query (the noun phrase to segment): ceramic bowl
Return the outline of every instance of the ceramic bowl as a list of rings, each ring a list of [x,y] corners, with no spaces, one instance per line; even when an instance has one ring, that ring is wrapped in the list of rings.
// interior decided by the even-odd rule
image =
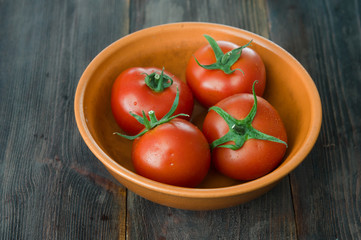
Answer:
[[[228,207],[240,204],[258,197],[267,192],[301,163],[311,150],[318,136],[321,124],[321,105],[319,95],[314,83],[310,76],[298,61],[278,45],[256,34],[233,27],[217,24],[188,22],[162,25],[144,29],[123,37],[106,48],[96,56],[86,69],[80,79],[75,96],[75,115],[78,128],[86,144],[93,153],[104,165],[111,174],[124,186],[135,193],[147,199],[163,205],[182,209],[199,210],[216,209]],[[275,170],[265,176],[252,181],[241,182],[230,179],[211,169],[203,183],[196,188],[183,188],[160,183],[143,177],[134,172],[131,160],[131,142],[113,134],[113,132],[121,131],[113,118],[110,105],[110,95],[113,82],[122,71],[130,67],[163,67],[185,81],[185,68],[189,59],[197,48],[207,44],[203,34],[207,34],[218,40],[224,40],[233,42],[239,45],[243,45],[253,39],[252,48],[259,53],[265,63],[267,76],[267,84],[264,96],[278,111],[284,121],[288,136],[289,146],[283,161]],[[191,121],[201,128],[203,119],[207,111],[196,102]]]

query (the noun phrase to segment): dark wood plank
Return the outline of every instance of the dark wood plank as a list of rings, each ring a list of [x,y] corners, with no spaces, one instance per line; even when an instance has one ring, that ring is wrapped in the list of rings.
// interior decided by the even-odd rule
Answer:
[[[275,189],[258,199],[249,203],[235,207],[221,210],[198,212],[175,209],[162,206],[146,200],[128,191],[128,221],[127,230],[129,239],[296,239],[296,228],[294,219],[291,194],[288,178],[285,178]],[[131,32],[148,27],[171,22],[188,21],[201,21],[221,23],[245,29],[269,37],[266,6],[264,1],[165,1],[161,0],[147,1],[138,0],[131,2],[130,27]]]
[[[129,31],[128,1],[87,1],[83,0],[49,1],[33,1],[13,0],[15,1],[0,1],[0,162],[0,239],[117,239],[125,234],[125,189],[116,183],[84,144],[76,127],[73,111],[73,98],[78,81],[87,64],[106,46]]]
[[[360,5],[357,0],[290,1],[284,0],[264,1],[228,0],[224,1],[126,0],[122,1],[110,0],[102,2],[93,0],[38,1],[6,0],[0,2],[0,214],[0,239],[223,239],[361,239],[361,199],[360,195],[361,177],[360,129],[361,115],[359,110],[361,77],[361,48]],[[143,28],[160,24],[181,21],[203,21],[220,23],[242,28],[270,38],[294,55],[309,71],[319,89],[323,105],[323,124],[318,142],[303,164],[267,194],[251,202],[231,208],[214,211],[195,212],[169,208],[153,203],[127,191],[114,180],[84,144],[76,128],[73,111],[73,99],[77,82],[86,66],[103,48],[123,35]]]
[[[247,203],[235,207],[211,211],[189,211],[176,209],[162,206],[144,199],[128,191],[128,224],[127,228],[129,239],[182,239],[186,240],[190,239],[205,240],[222,239],[226,240],[231,239],[296,239],[296,231],[294,223],[293,209],[290,203],[290,197],[287,197],[290,191],[288,179],[284,179],[273,189],[262,197]]]
[[[230,25],[251,31],[266,37],[268,37],[269,33],[267,21],[267,11],[264,0],[246,1],[229,0],[221,1],[209,1],[205,0],[195,1],[189,0],[183,1],[169,0],[154,0],[152,1],[140,0],[131,1],[130,22],[130,27],[131,31],[139,30],[148,27],[161,24],[186,21],[209,22]]]
[[[270,38],[291,52],[305,67],[313,78],[319,90],[323,106],[323,123],[319,139],[314,149],[306,160],[291,176],[291,180],[297,226],[297,233],[300,239],[361,239],[361,155],[360,150],[361,140],[361,118],[360,105],[361,99],[359,91],[361,87],[361,50],[360,5],[359,1],[295,1],[280,0],[276,1],[268,1],[271,27]]]

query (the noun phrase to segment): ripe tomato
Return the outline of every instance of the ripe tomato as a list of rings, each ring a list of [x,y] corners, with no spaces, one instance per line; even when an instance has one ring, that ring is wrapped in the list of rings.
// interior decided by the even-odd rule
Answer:
[[[233,43],[225,41],[216,41],[206,35],[206,37],[210,44],[202,47],[197,50],[189,61],[186,70],[186,77],[187,83],[191,89],[195,97],[200,103],[206,107],[212,106],[221,100],[229,96],[239,93],[252,93],[252,84],[257,79],[259,83],[256,88],[256,95],[262,96],[266,85],[266,73],[264,64],[260,56],[252,49],[247,47],[248,44],[241,47]]]
[[[287,145],[287,137],[285,128],[281,119],[278,113],[269,102],[262,98],[255,95],[243,93],[234,95],[223,100],[210,109],[204,120],[203,127],[203,132],[207,139],[213,149],[212,154],[212,160],[216,169],[225,175],[238,180],[251,180],[267,174],[279,165],[285,153]]]
[[[133,164],[137,173],[143,176],[156,181],[168,184],[185,187],[195,187],[204,179],[208,172],[210,165],[210,151],[208,143],[201,131],[195,126],[186,120],[175,118],[169,122],[162,124],[147,132],[139,138],[134,141],[132,149],[132,158]]]
[[[186,83],[182,81],[170,73],[157,68],[143,68],[137,67],[125,70],[118,76],[113,85],[111,95],[111,106],[114,118],[120,127],[128,134],[137,134],[143,127],[129,112],[141,115],[143,110],[146,112],[154,110],[159,118],[163,117],[168,112],[173,102],[169,99],[173,99],[176,95],[176,89],[179,89],[180,98],[178,107],[174,114],[183,113],[191,115],[193,110],[193,95]]]
[[[149,111],[147,117],[144,111],[142,111],[142,116],[131,113],[134,118],[140,123],[145,126],[144,130],[134,136],[129,136],[119,133],[115,133],[130,140],[134,140],[132,150],[132,159],[134,167],[137,173],[143,176],[153,180],[168,184],[185,187],[194,187],[202,181],[208,172],[210,165],[210,151],[208,143],[201,131],[194,125],[188,121],[177,117],[186,115],[182,113],[175,115],[174,114],[179,102],[179,91],[177,90],[175,99],[168,113],[158,120],[153,110]]]

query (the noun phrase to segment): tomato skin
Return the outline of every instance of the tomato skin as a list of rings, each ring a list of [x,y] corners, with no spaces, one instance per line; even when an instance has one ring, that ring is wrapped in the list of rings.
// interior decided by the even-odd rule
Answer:
[[[207,174],[210,166],[210,151],[208,143],[201,131],[195,126],[189,122],[183,119],[176,118],[168,122],[160,125],[149,131],[139,138],[134,141],[132,149],[132,158],[133,164],[137,173],[143,176],[156,181],[168,184],[185,187],[195,187],[202,181]]]
[[[158,68],[144,68],[136,67],[125,70],[118,76],[113,85],[111,95],[111,106],[114,117],[117,123],[124,132],[131,135],[135,135],[145,127],[139,123],[134,117],[129,114],[130,111],[138,115],[142,116],[142,109],[146,113],[151,110],[155,112],[158,119],[162,118],[169,110],[172,105],[172,101],[176,95],[177,88],[178,86],[180,96],[179,103],[174,115],[181,113],[191,115],[193,110],[193,95],[186,83],[177,78],[177,77],[166,71],[163,73],[173,78],[173,84],[161,92],[156,92],[150,89],[146,84],[144,80],[146,75],[144,73],[149,74],[156,72],[161,72],[162,70]]]
[[[212,152],[212,161],[216,169],[225,175],[238,180],[250,180],[258,178],[267,174],[277,167],[280,163],[286,151],[286,145],[279,143],[263,140],[251,139],[246,141],[242,147],[237,150],[233,150],[226,148],[214,148]],[[287,136],[285,128],[281,119],[278,113],[271,104],[261,97],[257,97],[258,103],[257,112],[251,126],[264,133],[275,137],[287,143]],[[244,119],[250,111],[254,103],[253,94],[237,94],[221,101],[215,105],[224,110],[237,119]],[[225,135],[229,130],[228,126],[221,116],[213,111],[209,111],[203,123],[203,132],[209,143]]]
[[[187,83],[191,89],[195,97],[200,103],[206,107],[209,107],[214,105],[221,100],[232,95],[239,93],[252,93],[252,84],[256,79],[260,83],[256,86],[255,91],[257,96],[262,96],[266,85],[266,72],[264,64],[260,56],[252,49],[247,47],[243,49],[240,57],[236,63],[231,68],[232,70],[237,69],[241,69],[244,73],[244,75],[241,71],[237,70],[231,74],[227,74],[220,70],[207,70],[198,65],[194,58],[196,58],[201,64],[206,65],[214,63],[216,60],[214,53],[210,45],[206,45],[206,46],[199,48],[189,60],[186,70],[186,77]],[[217,41],[218,45],[224,53],[239,47],[239,46],[233,43],[224,41]]]

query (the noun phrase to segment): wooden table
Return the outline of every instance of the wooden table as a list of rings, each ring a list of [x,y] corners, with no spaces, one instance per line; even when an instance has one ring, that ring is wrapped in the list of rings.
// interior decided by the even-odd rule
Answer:
[[[0,6],[0,239],[340,239],[361,239],[361,92],[361,5],[360,1],[322,0],[318,1],[264,0],[251,1],[243,0],[214,1],[118,0],[97,1],[93,0],[1,0]],[[260,198],[242,205],[222,210],[196,212],[170,208],[153,203],[128,191],[111,177],[102,165],[87,148],[76,127],[73,107],[75,90],[81,74],[92,59],[106,46],[125,35],[144,28],[160,24],[181,21],[199,21],[225,24],[255,32],[277,43],[297,58],[310,73],[320,93],[323,109],[323,123],[319,137],[313,150],[301,165],[272,190]]]

